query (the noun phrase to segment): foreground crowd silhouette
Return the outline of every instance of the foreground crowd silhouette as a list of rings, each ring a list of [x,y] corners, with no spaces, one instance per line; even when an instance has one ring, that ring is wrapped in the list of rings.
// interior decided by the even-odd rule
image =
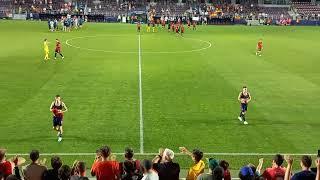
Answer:
[[[151,160],[146,159],[141,161],[134,158],[134,151],[130,148],[126,148],[124,154],[124,161],[118,162],[108,146],[103,146],[96,151],[96,156],[91,168],[88,173],[88,168],[83,161],[75,161],[71,167],[63,163],[60,157],[54,155],[51,159],[51,167],[46,167],[44,161],[39,160],[40,154],[38,150],[32,150],[29,156],[31,163],[23,168],[20,167],[26,160],[17,156],[11,159],[6,159],[6,149],[0,149],[0,180],[19,180],[23,179],[30,180],[88,180],[87,173],[99,180],[178,180],[180,173],[180,167],[178,163],[173,161],[175,156],[174,152],[168,148],[159,150],[159,154]],[[252,164],[248,164],[240,169],[238,176],[241,180],[320,180],[320,158],[315,160],[315,167],[312,169],[312,158],[307,155],[302,156],[300,161],[301,171],[294,173],[292,170],[293,160],[292,156],[276,154],[273,158],[269,168],[262,170],[263,164],[263,159],[259,159],[259,164],[256,166]],[[212,158],[206,159],[209,168],[207,171],[203,157],[203,152],[197,149],[190,151],[184,147],[179,147],[181,152],[191,157],[193,164],[188,170],[186,180],[231,180],[231,174],[229,168],[229,163],[225,160],[219,160]],[[285,160],[287,164],[287,167],[282,166]]]

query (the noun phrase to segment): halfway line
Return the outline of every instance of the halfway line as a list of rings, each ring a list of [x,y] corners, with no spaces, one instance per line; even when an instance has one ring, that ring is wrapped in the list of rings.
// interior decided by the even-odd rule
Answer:
[[[139,66],[139,101],[140,121],[140,153],[143,154],[144,152],[144,143],[143,120],[143,106],[142,89],[142,76],[141,59],[141,37],[139,32],[138,39],[138,48]]]

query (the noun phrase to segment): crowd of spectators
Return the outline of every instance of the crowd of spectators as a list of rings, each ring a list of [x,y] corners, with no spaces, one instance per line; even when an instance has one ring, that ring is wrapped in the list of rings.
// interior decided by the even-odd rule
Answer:
[[[0,149],[0,180],[20,180],[24,179],[29,180],[88,180],[87,173],[99,180],[179,180],[180,176],[180,164],[174,161],[175,153],[171,150],[167,148],[159,150],[159,154],[151,160],[146,159],[142,161],[135,159],[134,152],[131,148],[126,148],[124,154],[124,161],[118,162],[108,146],[103,146],[96,151],[96,156],[92,166],[88,173],[86,165],[83,161],[75,161],[72,166],[67,165],[63,163],[60,157],[54,155],[51,159],[51,167],[45,167],[45,159],[41,161],[39,151],[35,150],[31,151],[29,157],[31,163],[26,166],[21,170],[21,164],[26,161],[22,158],[16,156],[10,160],[6,159],[6,149]],[[320,157],[315,162],[316,167],[312,169],[312,158],[307,155],[302,156],[300,160],[301,171],[293,173],[292,168],[293,164],[293,160],[292,156],[276,154],[273,159],[270,166],[263,171],[263,159],[259,159],[259,163],[257,166],[250,164],[243,166],[240,170],[238,176],[240,180],[320,180]],[[229,163],[225,160],[220,160],[212,158],[203,159],[203,153],[200,149],[195,149],[191,151],[184,147],[179,147],[181,153],[188,155],[192,161],[192,165],[188,170],[185,180],[231,180],[231,174],[229,168]],[[288,167],[282,166],[285,160]],[[208,165],[208,170],[206,170],[206,162]]]
[[[293,10],[295,11],[300,19],[309,20],[320,20],[320,6],[315,4],[313,4],[309,2],[293,2],[292,5]]]

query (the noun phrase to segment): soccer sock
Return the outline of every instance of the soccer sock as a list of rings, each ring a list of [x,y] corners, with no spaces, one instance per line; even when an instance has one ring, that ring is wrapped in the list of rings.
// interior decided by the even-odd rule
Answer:
[[[60,53],[59,53],[61,57],[65,57]]]
[[[57,54],[58,53],[55,53],[55,59]]]
[[[241,111],[239,115],[239,117],[242,117],[243,116],[242,111]]]
[[[245,114],[242,114],[242,117],[243,121],[246,121],[245,116]]]

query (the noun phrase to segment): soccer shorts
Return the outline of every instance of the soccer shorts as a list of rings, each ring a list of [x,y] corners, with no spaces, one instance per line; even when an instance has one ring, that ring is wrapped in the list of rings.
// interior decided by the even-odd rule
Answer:
[[[246,103],[241,103],[241,110],[242,112],[246,112],[248,107],[248,104]]]
[[[60,117],[53,116],[53,127],[60,126],[62,126],[63,119],[64,118]]]
[[[61,49],[56,48],[55,51],[56,53],[60,53],[61,51]]]

